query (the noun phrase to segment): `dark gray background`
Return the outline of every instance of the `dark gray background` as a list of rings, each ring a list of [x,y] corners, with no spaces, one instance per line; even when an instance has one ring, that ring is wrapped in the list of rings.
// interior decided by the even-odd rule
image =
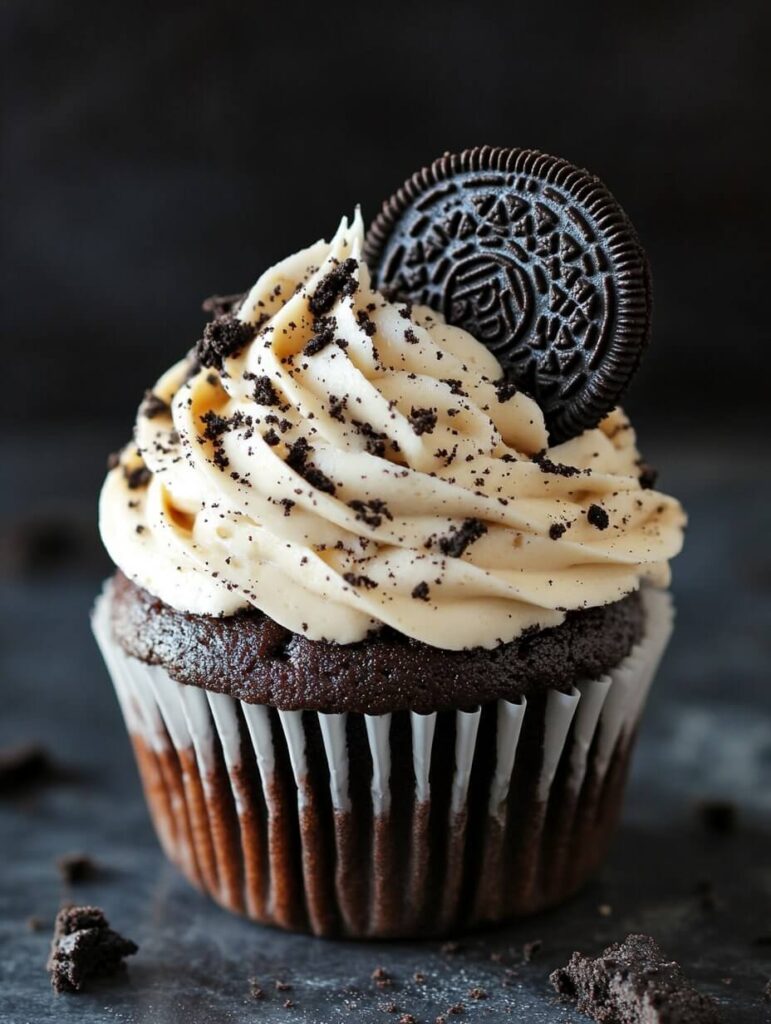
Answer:
[[[395,1000],[424,1024],[459,997],[467,1003],[467,1020],[560,1024],[578,1015],[553,1006],[545,976],[577,947],[593,952],[632,929],[649,930],[722,1005],[730,1024],[764,1021],[770,947],[754,940],[771,933],[771,695],[768,407],[771,348],[768,343],[769,7],[765,2],[591,4],[455,3],[340,6],[242,3],[169,4],[6,0],[0,7],[3,49],[2,260],[3,407],[8,419],[0,468],[0,744],[40,739],[79,781],[0,805],[0,1021],[154,1022],[384,1020],[369,974],[380,963],[397,976]],[[109,565],[97,537],[95,505],[106,453],[126,441],[141,392],[197,338],[203,321],[199,301],[212,291],[244,289],[272,262],[332,230],[358,201],[367,216],[413,170],[443,151],[483,143],[537,146],[587,166],[607,181],[637,225],[653,263],[656,303],[653,344],[627,402],[665,488],[683,499],[692,522],[673,582],[680,618],[670,654],[653,691],[618,840],[604,873],[578,899],[551,914],[472,941],[462,959],[446,962],[435,945],[358,946],[284,937],[227,916],[197,895],[164,863],[147,819],[118,709],[88,630],[88,608]],[[63,898],[101,901],[116,926],[141,943],[127,982],[75,999],[53,999],[43,970],[48,934],[24,932],[29,913],[50,921]],[[101,880],[78,891],[62,891],[53,862],[57,854],[84,847],[108,867]],[[738,806],[738,832],[723,840],[700,829],[695,804],[726,797]],[[248,1003],[245,979],[290,976],[297,1007]],[[522,942],[543,938],[543,957],[509,980],[491,952],[517,964]],[[717,907],[704,912],[694,889],[707,876],[715,884]],[[492,998],[471,1006],[467,990],[478,983]],[[428,974],[424,989],[410,981],[416,969]],[[611,918],[598,916],[599,903],[613,904]]]
[[[4,398],[11,411],[26,419],[128,424],[138,394],[197,337],[203,322],[198,303],[210,292],[246,289],[268,264],[334,230],[339,217],[361,202],[367,220],[408,174],[444,151],[483,143],[537,147],[590,168],[607,182],[635,221],[652,261],[656,301],[654,342],[629,405],[672,415],[710,415],[719,401],[723,415],[745,419],[767,394],[767,254],[769,239],[769,5],[762,0],[633,3],[507,3],[267,4],[226,1],[180,4],[5,0],[2,6],[5,91],[2,326],[13,358]]]

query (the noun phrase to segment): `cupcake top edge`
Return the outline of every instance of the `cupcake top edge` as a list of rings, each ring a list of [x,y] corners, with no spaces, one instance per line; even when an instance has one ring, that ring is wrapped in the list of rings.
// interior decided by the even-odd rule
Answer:
[[[218,298],[208,305],[215,315],[192,352],[163,375],[141,403],[133,438],[109,471],[100,499],[100,530],[109,554],[126,576],[178,611],[222,617],[251,606],[307,638],[350,645],[385,625],[432,646],[450,650],[499,646],[529,630],[559,625],[569,610],[606,605],[637,589],[643,580],[666,586],[669,560],[680,551],[685,517],[678,501],[653,490],[637,450],[633,428],[619,407],[570,439],[552,444],[540,404],[517,385],[489,346],[436,310],[377,289],[363,255],[365,230],[358,210],[350,222],[344,217],[331,242],[320,241],[267,269],[245,297]]]

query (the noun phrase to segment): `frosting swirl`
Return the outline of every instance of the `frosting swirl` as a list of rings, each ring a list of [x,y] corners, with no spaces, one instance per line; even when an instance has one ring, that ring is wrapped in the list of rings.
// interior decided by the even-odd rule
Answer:
[[[351,644],[383,624],[441,648],[491,647],[512,640],[528,628],[559,625],[567,610],[615,602],[646,579],[663,586],[669,579],[668,561],[681,547],[685,518],[678,501],[640,486],[635,434],[619,409],[594,429],[549,450],[543,417],[535,401],[502,382],[501,366],[485,346],[426,307],[411,307],[375,292],[362,257],[363,227],[358,211],[351,225],[344,218],[332,242],[320,242],[272,267],[253,286],[237,315],[209,325],[196,354],[168,370],[139,409],[134,441],[105,480],[100,502],[100,529],[109,554],[126,575],[178,610],[223,616],[253,605],[286,627],[314,639]]]

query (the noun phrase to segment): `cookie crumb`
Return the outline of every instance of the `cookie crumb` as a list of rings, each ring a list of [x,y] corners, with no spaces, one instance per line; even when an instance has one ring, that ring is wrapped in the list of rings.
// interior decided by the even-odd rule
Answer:
[[[42,746],[32,743],[26,743],[0,749],[0,793],[7,793],[23,789],[32,785],[52,781],[56,773],[49,755]]]
[[[438,544],[441,551],[446,557],[458,558],[462,556],[470,545],[487,533],[487,525],[480,520],[475,518],[467,518],[460,527],[453,528],[449,534],[440,538]]]
[[[518,393],[518,389],[513,382],[502,379],[495,382],[493,385],[496,391],[498,402],[502,404],[508,401]]]
[[[196,345],[196,355],[201,366],[221,371],[224,360],[238,354],[257,334],[257,325],[243,322],[229,312],[209,322],[204,329],[203,336]]]
[[[371,977],[373,980],[379,989],[387,988],[392,986],[393,982],[391,977],[383,967],[379,966],[373,970]]]
[[[342,577],[344,581],[354,588],[363,588],[369,590],[374,589],[378,587],[378,583],[370,578],[363,574],[357,574],[350,572],[345,572]]]
[[[418,436],[432,433],[435,428],[437,421],[437,414],[433,409],[412,407],[411,411],[407,418],[411,425],[414,433]]]
[[[574,951],[568,964],[550,974],[550,982],[559,995],[575,1001],[577,1009],[599,1022],[614,1020],[631,1022],[644,1019],[651,1024],[663,1024],[671,1019],[687,1020],[693,1024],[718,1024],[720,1018],[714,1001],[691,986],[678,964],[666,958],[655,941],[648,935],[631,934],[622,942],[607,947],[600,956],[593,958]]]
[[[279,404],[279,398],[271,379],[266,375],[260,376],[249,376],[247,379],[253,382],[253,395],[254,399],[257,404],[269,407],[275,406]]]
[[[335,330],[337,329],[337,322],[334,317],[319,317],[314,320],[312,327],[314,334],[306,344],[303,350],[303,355],[310,356],[317,354],[333,342]]]
[[[135,490],[143,487],[147,485],[152,477],[152,473],[146,465],[142,464],[130,469],[126,466],[123,467],[123,474],[127,485],[130,490]]]
[[[265,992],[263,988],[256,978],[251,978],[249,981],[249,994],[252,999],[258,1001],[264,1000],[266,997]]]
[[[556,463],[547,457],[547,449],[543,449],[532,456],[531,461],[535,463],[541,471],[546,474],[558,475],[567,478],[575,476],[581,473],[581,470],[575,467],[560,463]]]
[[[68,884],[74,884],[92,879],[99,874],[99,869],[94,860],[84,853],[71,853],[58,857],[56,865],[63,881]]]
[[[51,950],[47,966],[54,992],[80,992],[89,978],[112,975],[125,969],[124,958],[138,952],[138,946],[133,942],[122,937],[110,927],[104,913],[100,908],[91,906],[69,906],[59,911],[56,920]]]
[[[330,270],[317,286],[315,291],[308,301],[308,307],[314,316],[320,316],[328,313],[339,297],[352,295],[356,291],[357,283],[353,275],[357,269],[357,261],[352,258],[347,258],[342,263]]]

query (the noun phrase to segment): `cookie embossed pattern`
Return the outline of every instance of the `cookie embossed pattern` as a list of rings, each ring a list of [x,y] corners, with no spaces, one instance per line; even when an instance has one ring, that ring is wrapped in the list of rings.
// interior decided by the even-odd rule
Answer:
[[[564,160],[532,150],[482,147],[445,155],[415,174],[384,204],[369,233],[364,254],[377,286],[440,311],[449,323],[465,328],[495,354],[516,384],[535,397],[544,412],[553,443],[563,441],[593,427],[612,409],[637,368],[650,333],[651,287],[647,259],[629,219],[600,179]]]

